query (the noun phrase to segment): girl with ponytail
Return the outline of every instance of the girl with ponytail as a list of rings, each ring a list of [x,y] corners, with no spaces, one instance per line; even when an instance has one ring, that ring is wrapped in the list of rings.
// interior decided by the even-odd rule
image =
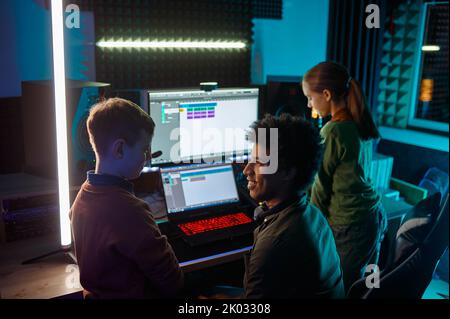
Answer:
[[[345,66],[332,62],[322,62],[315,66],[306,73],[302,82],[303,91],[308,100],[308,107],[313,108],[322,118],[331,114],[331,119],[321,130],[324,146],[324,152],[323,159],[311,191],[311,202],[319,208],[326,216],[334,234],[337,249],[340,256],[346,292],[354,282],[364,276],[367,265],[377,263],[381,243],[386,227],[386,217],[378,195],[368,176],[372,158],[373,143],[380,135],[371,115],[359,82],[351,77]]]

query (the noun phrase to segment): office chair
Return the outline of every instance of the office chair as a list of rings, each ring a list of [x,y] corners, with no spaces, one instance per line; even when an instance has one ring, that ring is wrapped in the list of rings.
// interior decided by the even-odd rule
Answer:
[[[380,272],[379,281],[379,288],[367,288],[366,281],[366,277],[355,282],[350,288],[348,294],[348,298],[371,299],[393,298],[412,299],[421,299],[430,282],[437,263],[448,246],[449,216],[449,195],[447,193],[439,208],[429,214],[421,216],[415,220],[410,219],[403,222],[397,234],[393,249],[391,248],[389,262],[386,268]],[[417,211],[417,208],[421,209],[426,203],[430,204],[439,203],[441,198],[440,193],[436,194],[423,200],[412,209]],[[430,225],[426,225],[426,216],[428,216]]]
[[[447,194],[449,187],[449,174],[435,167],[431,167],[431,168],[427,170],[424,176],[417,186],[427,189],[428,193],[428,197],[437,192],[439,192],[442,194]],[[444,199],[446,198],[441,198]]]

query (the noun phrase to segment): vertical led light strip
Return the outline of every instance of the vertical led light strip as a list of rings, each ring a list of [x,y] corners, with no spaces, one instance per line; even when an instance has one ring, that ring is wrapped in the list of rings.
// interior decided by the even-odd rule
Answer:
[[[61,246],[66,247],[71,244],[71,233],[69,215],[70,204],[69,193],[68,153],[67,140],[66,96],[65,71],[64,34],[64,26],[63,5],[62,0],[51,0],[52,31],[53,58],[54,78],[55,115],[56,126],[57,156],[59,203],[60,226]]]

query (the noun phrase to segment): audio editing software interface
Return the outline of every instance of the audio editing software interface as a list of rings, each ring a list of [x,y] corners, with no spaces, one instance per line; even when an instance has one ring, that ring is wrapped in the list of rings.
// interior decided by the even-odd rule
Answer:
[[[249,152],[250,147],[246,137],[249,126],[257,119],[258,105],[258,89],[247,88],[249,89],[220,89],[209,92],[203,91],[175,91],[149,92],[150,108],[150,114],[156,124],[155,135],[152,142],[152,150],[162,150],[162,156],[151,161],[156,164],[196,160],[211,156],[224,156],[236,154],[245,154]]]
[[[169,214],[210,206],[215,206],[239,202],[239,197],[234,178],[232,166],[228,164],[225,165],[189,166],[165,168],[161,169],[161,175],[167,208]]]

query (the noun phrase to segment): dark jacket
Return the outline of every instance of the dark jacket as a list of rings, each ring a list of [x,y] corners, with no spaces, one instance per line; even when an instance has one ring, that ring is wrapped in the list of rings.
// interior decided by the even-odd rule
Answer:
[[[90,292],[92,296],[99,298],[130,298],[163,297],[174,296],[183,284],[183,275],[173,251],[165,236],[161,235],[160,231],[154,220],[146,203],[134,196],[124,181],[113,183],[96,175],[91,177],[92,181],[85,182],[77,196],[71,209],[71,221],[74,239],[76,255],[80,271],[80,280],[83,288]]]
[[[315,207],[307,203],[306,195],[302,195],[280,211],[275,208],[269,211],[269,215],[263,216],[264,222],[254,231],[254,245],[252,251],[245,257],[246,269],[244,279],[245,298],[339,298],[344,297],[344,292],[340,262],[331,230],[323,214]]]

